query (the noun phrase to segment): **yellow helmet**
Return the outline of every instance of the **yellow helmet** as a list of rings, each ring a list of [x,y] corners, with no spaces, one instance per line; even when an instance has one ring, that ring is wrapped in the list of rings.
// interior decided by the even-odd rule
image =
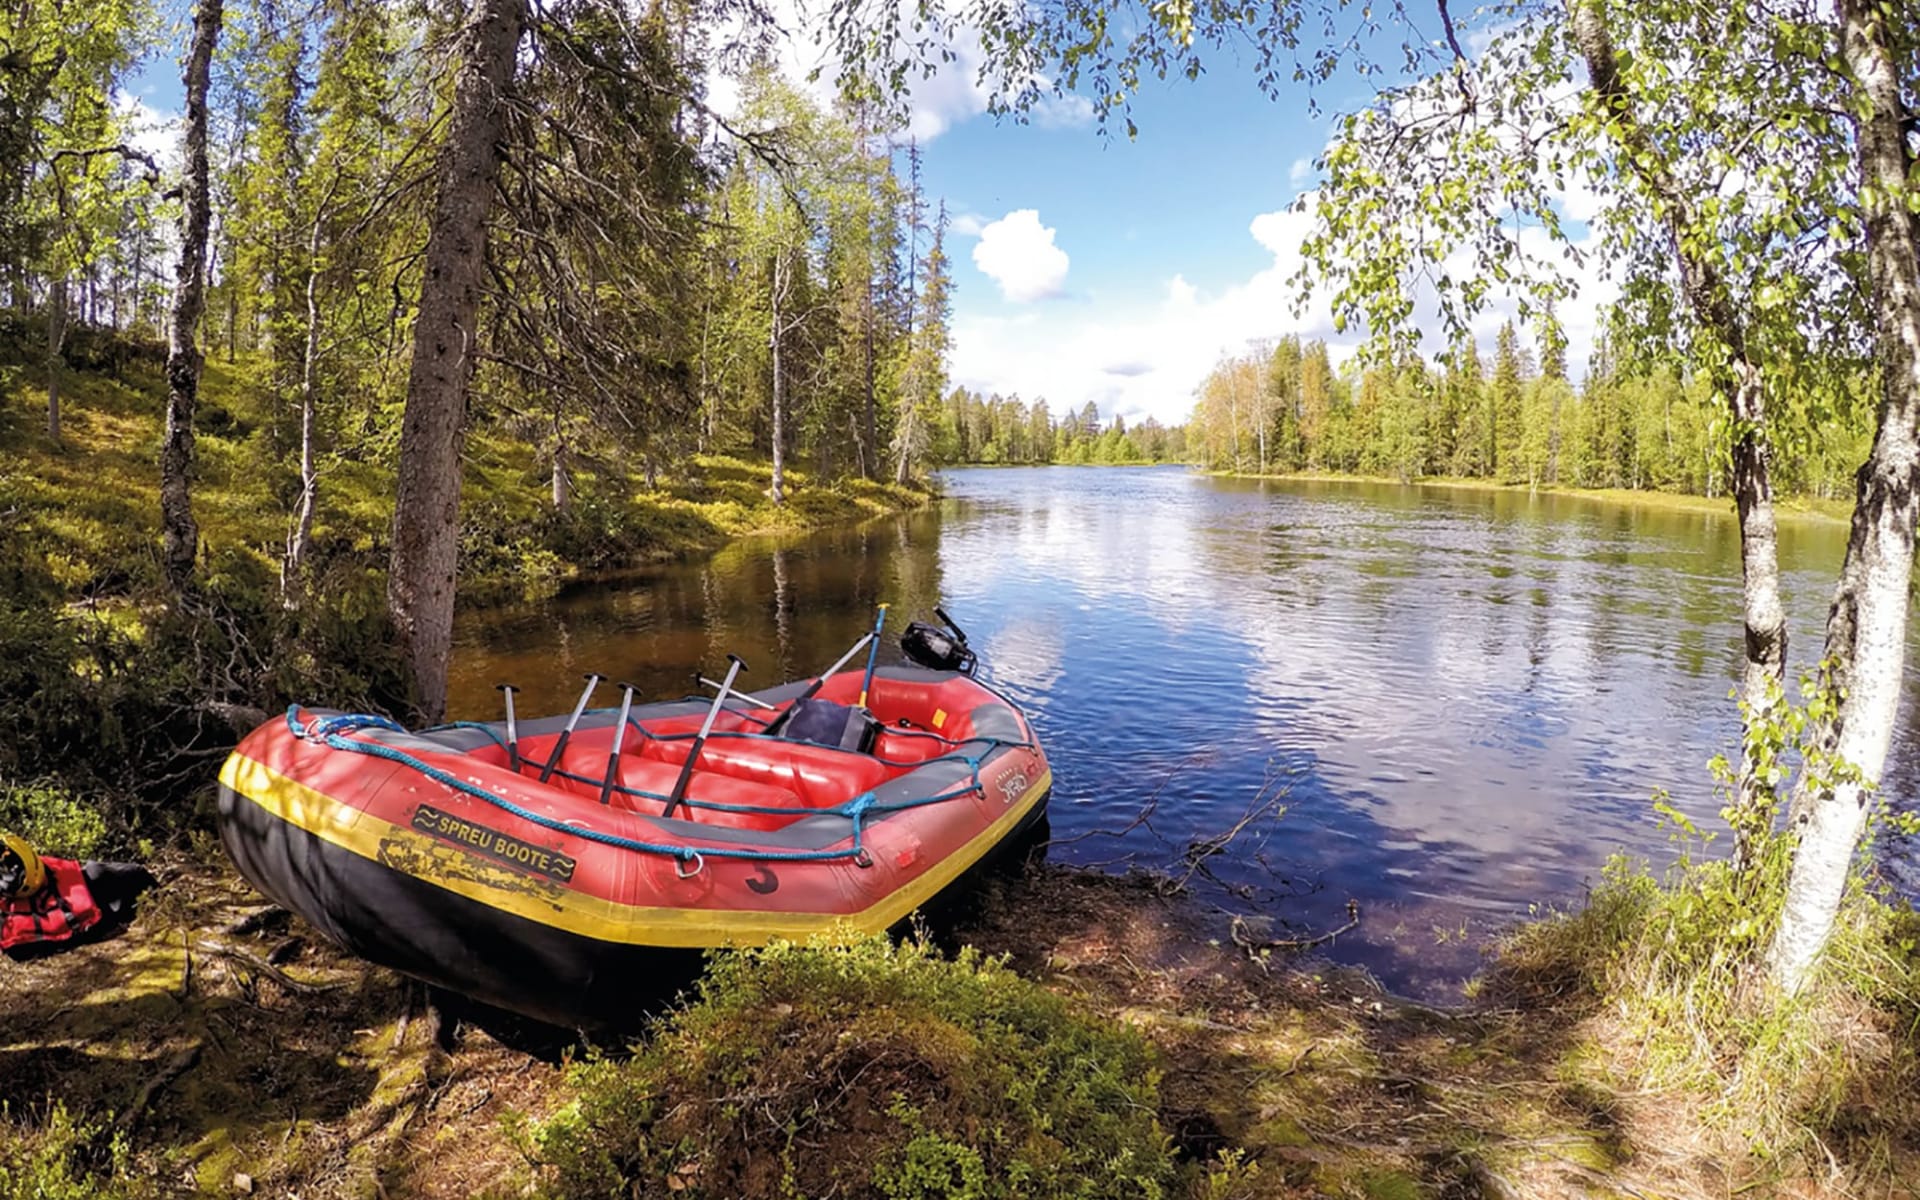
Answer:
[[[12,872],[4,872],[4,860],[9,857],[17,858],[21,865],[20,878],[11,890],[12,894],[24,896],[36,893],[44,886],[46,879],[45,868],[38,855],[25,840],[4,831],[0,831],[0,880]]]

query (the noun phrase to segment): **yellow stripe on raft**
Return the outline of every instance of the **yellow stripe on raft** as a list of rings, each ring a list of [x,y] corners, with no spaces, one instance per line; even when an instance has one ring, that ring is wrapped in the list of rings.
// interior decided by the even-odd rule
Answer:
[[[681,948],[760,944],[778,938],[801,940],[839,927],[877,933],[894,925],[950,884],[1006,836],[1051,788],[1050,769],[1027,789],[1022,799],[945,860],[865,910],[853,913],[775,912],[626,905],[555,884],[536,893],[502,890],[459,877],[416,877],[478,903],[551,927],[603,942]],[[219,781],[282,821],[368,860],[379,862],[381,844],[398,839],[406,844],[441,847],[444,843],[350,806],[237,752],[223,766]]]

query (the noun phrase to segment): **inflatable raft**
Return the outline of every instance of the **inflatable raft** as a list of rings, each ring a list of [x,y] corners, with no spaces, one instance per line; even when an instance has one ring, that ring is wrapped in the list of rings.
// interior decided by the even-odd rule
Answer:
[[[906,666],[831,675],[754,694],[589,710],[585,698],[570,717],[513,721],[488,724],[464,723],[413,733],[383,719],[295,707],[247,736],[220,773],[219,818],[223,843],[245,877],[352,953],[494,1006],[567,1027],[631,1024],[638,1000],[682,966],[668,952],[804,938],[838,927],[885,931],[947,890],[1043,818],[1052,780],[1024,714],[969,673]]]

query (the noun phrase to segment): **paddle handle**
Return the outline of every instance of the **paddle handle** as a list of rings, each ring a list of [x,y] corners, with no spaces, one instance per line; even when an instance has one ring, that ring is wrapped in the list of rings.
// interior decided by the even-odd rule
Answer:
[[[678,806],[683,802],[699,757],[716,718],[731,690],[736,677],[745,666],[744,661],[734,654],[729,654],[730,667],[709,710],[671,791],[663,815],[670,818]]]
[[[876,667],[881,634],[883,630],[888,604],[882,603],[877,606],[875,622],[871,635],[872,639],[869,645],[869,653],[858,701],[858,707],[864,709],[868,708],[868,697]]]

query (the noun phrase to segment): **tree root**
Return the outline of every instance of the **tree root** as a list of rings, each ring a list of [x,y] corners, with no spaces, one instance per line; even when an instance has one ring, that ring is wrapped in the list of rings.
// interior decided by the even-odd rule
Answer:
[[[197,943],[199,949],[237,963],[273,981],[291,992],[306,995],[314,995],[332,991],[344,985],[340,983],[315,984],[296,979],[261,957],[244,950],[209,940],[202,940]]]
[[[117,1117],[113,1125],[115,1132],[126,1133],[134,1129],[155,1097],[198,1062],[204,1047],[204,1041],[195,1041],[174,1057],[160,1072],[149,1079],[141,1088],[128,1108]]]

